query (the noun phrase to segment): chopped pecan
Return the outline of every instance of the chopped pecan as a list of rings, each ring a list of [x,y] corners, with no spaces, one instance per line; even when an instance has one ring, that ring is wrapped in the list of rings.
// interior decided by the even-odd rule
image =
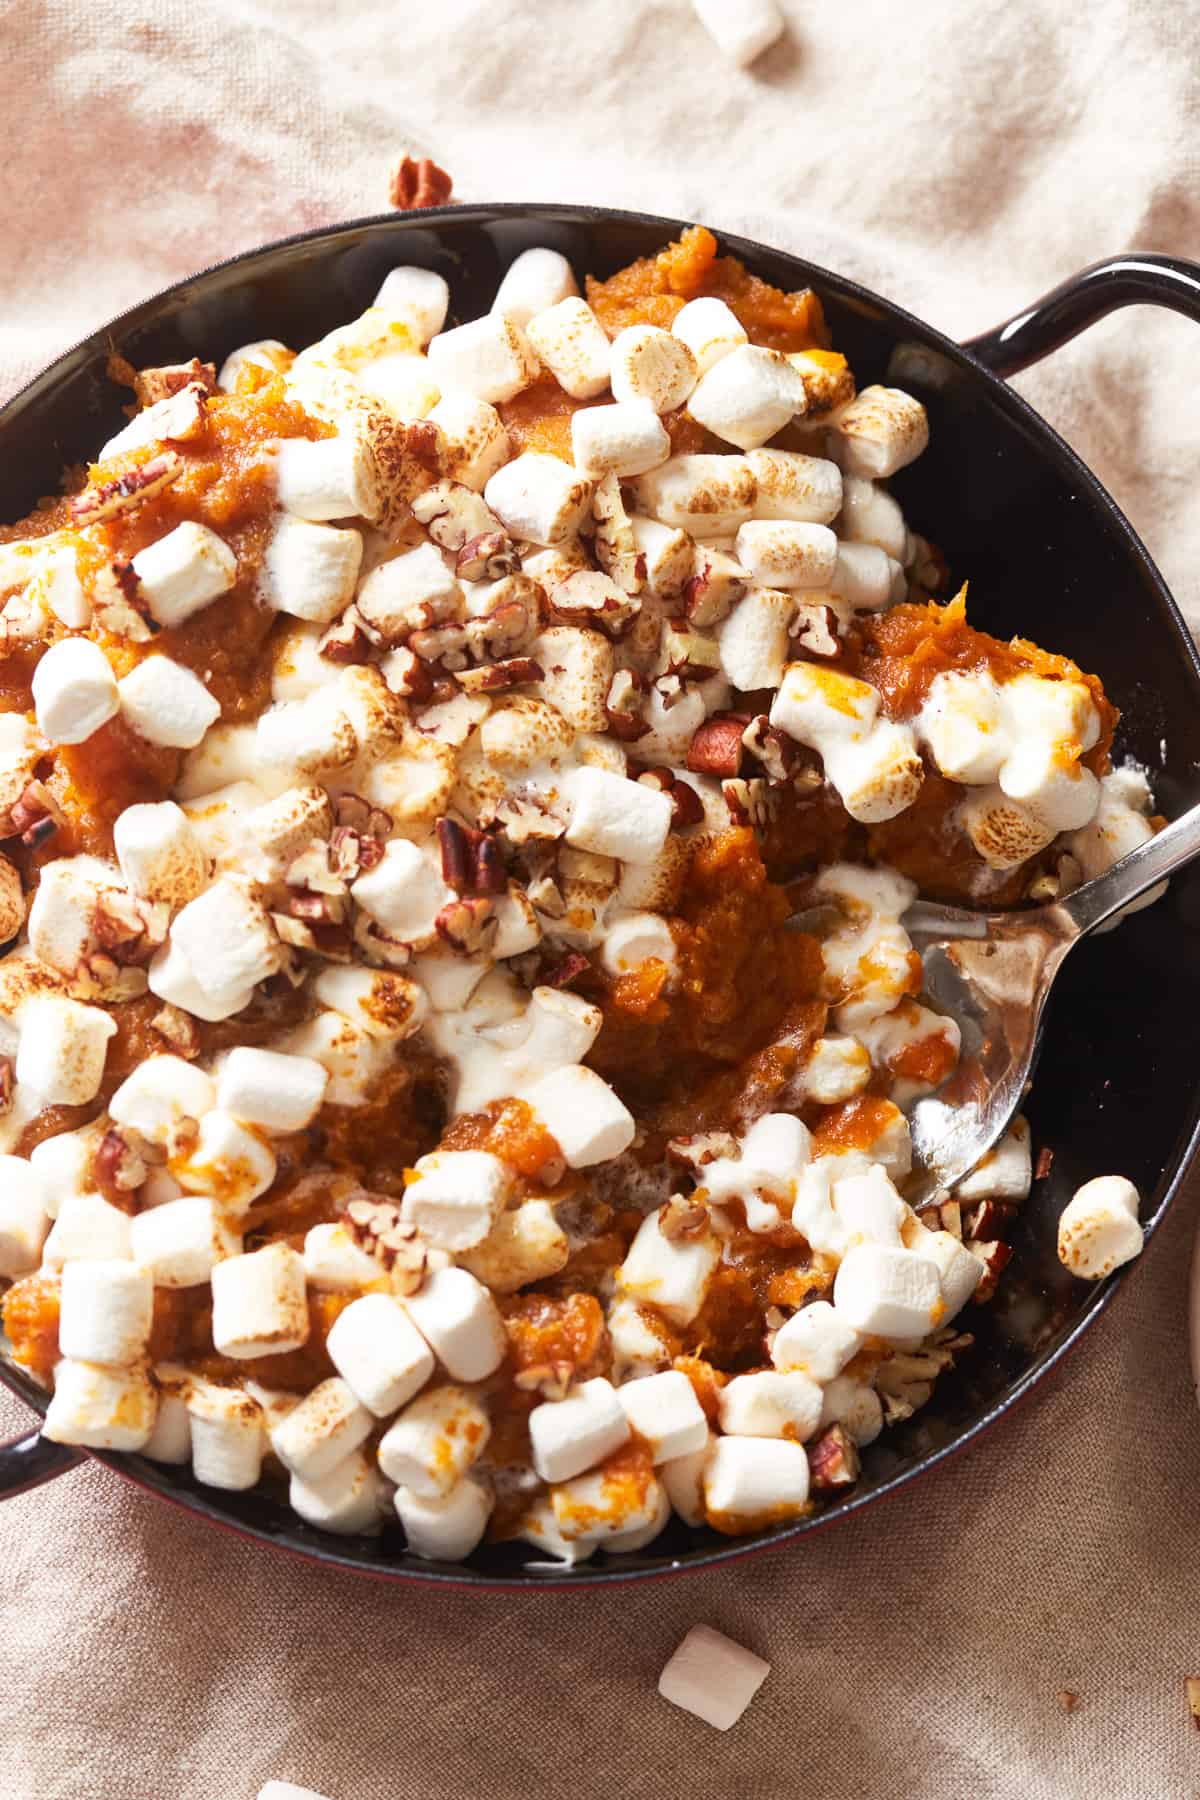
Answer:
[[[595,556],[600,568],[628,595],[641,593],[646,577],[645,557],[637,551],[631,520],[616,475],[610,472],[598,483],[594,494],[592,511],[596,526],[594,540]]]
[[[1043,1146],[1038,1153],[1034,1170],[1034,1180],[1044,1180],[1050,1173],[1055,1159],[1055,1152],[1050,1146]]]
[[[3,1056],[0,1060],[0,1116],[11,1111],[15,1095],[15,1066],[11,1057]]]
[[[740,826],[765,827],[769,822],[775,809],[774,800],[767,782],[761,778],[739,779],[722,781],[722,793],[734,824]]]
[[[693,735],[686,757],[686,766],[690,772],[718,777],[736,777],[741,769],[745,752],[744,737],[750,720],[747,715],[736,713],[717,713],[705,721]]]
[[[333,811],[337,826],[352,829],[362,838],[386,839],[392,830],[393,822],[392,816],[386,810],[376,807],[363,797],[355,793],[345,792],[333,797]]]
[[[464,897],[448,903],[441,908],[434,921],[437,934],[453,949],[461,954],[472,955],[489,947],[498,932],[498,921],[495,917],[492,900],[486,896]]]
[[[994,1297],[1001,1276],[1013,1253],[1010,1245],[1000,1241],[972,1241],[970,1247],[972,1252],[984,1265],[984,1275],[975,1291],[974,1298],[977,1304],[986,1304]]]
[[[1016,1206],[988,1198],[980,1203],[967,1217],[965,1235],[966,1239],[987,1241],[1006,1237],[1016,1217],[1017,1210]]]
[[[377,1260],[390,1275],[393,1292],[403,1295],[417,1292],[425,1276],[426,1254],[415,1227],[402,1220],[398,1206],[389,1199],[364,1194],[348,1203],[344,1214],[348,1231],[358,1244]]]
[[[712,1131],[671,1139],[666,1146],[666,1153],[669,1158],[695,1170],[717,1159],[737,1160],[740,1156],[740,1146],[737,1139],[729,1132]]]
[[[63,816],[49,790],[42,782],[35,779],[27,784],[9,812],[13,835],[20,836],[22,843],[31,848],[38,848],[56,834],[63,822]]]
[[[503,691],[543,679],[544,670],[537,661],[529,657],[518,657],[459,671],[457,679],[463,690],[469,693],[485,693]]]
[[[504,577],[491,589],[489,611],[470,620],[464,625],[468,646],[475,659],[482,661],[502,659],[527,652],[544,624],[546,607],[543,590],[526,576],[520,573]]]
[[[661,635],[659,655],[663,672],[680,676],[684,681],[703,681],[720,672],[720,650],[715,638],[690,628],[687,624],[672,620],[666,622]]]
[[[388,659],[387,681],[392,691],[404,698],[413,700],[420,706],[432,699],[434,695],[435,679],[430,669],[406,645],[393,650]]]
[[[200,1052],[200,1036],[196,1022],[190,1014],[172,1003],[165,1003],[151,1020],[151,1028],[161,1036],[174,1054],[186,1060],[194,1059]]]
[[[324,659],[341,666],[367,663],[370,659],[373,645],[364,621],[355,606],[351,605],[323,634],[318,643],[318,654]]]
[[[838,660],[844,654],[844,644],[838,632],[837,616],[829,605],[800,601],[788,630],[798,649],[808,657],[831,661]]]
[[[163,909],[152,909],[123,889],[102,889],[97,895],[92,918],[92,934],[98,946],[119,965],[135,962],[151,953],[165,938],[170,914],[163,917]]]
[[[703,822],[705,815],[703,800],[695,788],[685,781],[677,777],[672,780],[669,791],[673,809],[671,828],[677,830],[687,829]]]
[[[963,1237],[963,1227],[961,1207],[959,1201],[949,1198],[936,1198],[916,1208],[917,1219],[931,1231],[946,1231],[961,1241]]]
[[[700,1201],[692,1200],[678,1194],[672,1196],[660,1210],[658,1224],[661,1235],[670,1242],[684,1241],[702,1236],[709,1227],[709,1215],[707,1209]]]
[[[405,422],[403,428],[405,449],[417,464],[436,478],[441,473],[442,437],[439,428],[432,420],[423,419]]]
[[[318,892],[302,891],[290,893],[286,903],[287,912],[290,917],[298,919],[312,927],[318,925],[341,925],[346,919],[346,900],[342,897]]]
[[[624,742],[632,742],[645,735],[650,729],[649,723],[642,715],[645,699],[645,684],[641,676],[633,670],[619,668],[612,677],[604,703],[606,719],[613,736]]]
[[[575,1374],[575,1364],[569,1360],[556,1360],[552,1362],[527,1365],[516,1372],[513,1378],[513,1386],[522,1392],[537,1393],[545,1400],[562,1400],[568,1396]]]
[[[747,578],[734,559],[725,553],[708,547],[697,547],[695,574],[684,585],[682,598],[687,619],[697,627],[709,627],[721,621],[746,592]]]
[[[457,672],[465,668],[468,662],[467,650],[468,638],[466,628],[458,625],[445,625],[414,630],[408,638],[408,647],[427,664],[439,663],[446,671]]]
[[[148,642],[161,628],[150,612],[131,561],[124,556],[116,556],[97,570],[92,580],[93,620],[110,634],[134,642]]]
[[[565,834],[567,820],[557,816],[539,796],[531,794],[504,795],[495,806],[495,818],[502,826],[511,844],[517,846],[536,840],[556,841]]]
[[[452,178],[428,157],[416,158],[404,151],[390,169],[388,191],[389,203],[398,210],[420,210],[443,205],[450,199],[453,187]]]
[[[554,586],[551,598],[552,611],[562,623],[594,628],[613,638],[621,638],[629,629],[642,611],[642,600],[626,593],[609,577],[598,571],[585,569],[575,571]]]
[[[436,829],[441,857],[442,879],[460,895],[481,894],[499,894],[506,891],[507,877],[501,846],[496,838],[444,816],[437,821]]]
[[[284,878],[286,886],[295,892],[307,892],[321,896],[344,897],[347,883],[333,870],[330,844],[320,839],[313,839],[305,849],[289,863]],[[310,915],[302,910],[292,916],[306,917]]]
[[[142,406],[149,406],[172,396],[193,385],[198,386],[206,396],[216,393],[216,367],[214,363],[201,362],[198,358],[192,358],[189,362],[144,369],[134,373],[132,385]]]
[[[145,462],[94,488],[86,489],[69,501],[69,510],[76,523],[86,526],[130,510],[163,490],[181,475],[185,466],[183,459],[176,451],[166,451],[152,457]]]
[[[1061,1688],[1056,1695],[1056,1700],[1061,1710],[1066,1713],[1072,1713],[1078,1706],[1080,1697],[1077,1692]],[[1200,1704],[1200,1692],[1198,1692],[1197,1699]],[[1200,1716],[1196,1721],[1200,1728]],[[1200,1681],[1196,1686],[1200,1690]]]
[[[499,529],[484,532],[467,540],[457,552],[455,564],[455,574],[459,579],[473,581],[496,580],[519,571],[519,562],[513,541],[504,530]]]
[[[574,951],[568,953],[559,961],[543,968],[540,973],[540,983],[560,990],[569,989],[576,983],[580,976],[590,969],[590,960],[583,952]]]
[[[757,761],[769,786],[781,785],[789,780],[798,756],[798,746],[786,734],[771,726],[767,714],[759,714],[752,719],[745,729],[742,740],[745,751]]]
[[[834,1424],[806,1447],[809,1460],[811,1485],[814,1490],[829,1491],[850,1487],[858,1480],[861,1469],[861,1461],[857,1445],[841,1424]]]
[[[92,1164],[92,1178],[95,1188],[113,1204],[130,1211],[129,1198],[147,1179],[148,1170],[139,1144],[133,1143],[132,1136],[113,1126],[103,1136],[93,1155]]]

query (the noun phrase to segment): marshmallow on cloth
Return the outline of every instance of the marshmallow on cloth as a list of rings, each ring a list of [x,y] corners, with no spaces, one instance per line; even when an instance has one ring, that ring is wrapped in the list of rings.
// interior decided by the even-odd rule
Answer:
[[[362,1404],[377,1417],[388,1417],[420,1391],[434,1371],[434,1354],[399,1302],[387,1293],[372,1293],[355,1300],[337,1316],[327,1339],[328,1353],[336,1369]]]
[[[256,1132],[223,1111],[215,1108],[201,1118],[197,1137],[184,1158],[175,1158],[170,1170],[185,1190],[213,1197],[229,1212],[239,1217],[246,1212],[253,1201],[270,1188],[277,1170],[275,1154]]]
[[[218,1262],[212,1272],[213,1308],[213,1343],[218,1352],[240,1360],[296,1350],[307,1341],[309,1330],[303,1259],[285,1243],[275,1243],[265,1248]]]
[[[20,1037],[15,1070],[17,1083],[38,1095],[45,1105],[82,1105],[94,1100],[102,1082],[108,1042],[117,1033],[116,1021],[103,1009],[56,995],[45,995],[27,1001],[20,1014]]]
[[[717,1530],[732,1535],[744,1534],[748,1528],[779,1524],[804,1516],[807,1508],[810,1480],[808,1457],[802,1445],[781,1437],[738,1436],[718,1436],[711,1449],[702,1474],[706,1519]]]
[[[436,1499],[448,1495],[486,1448],[491,1429],[489,1417],[477,1398],[462,1387],[443,1385],[423,1394],[404,1409],[379,1443],[378,1464],[386,1478],[414,1492],[421,1499]]]
[[[850,1326],[865,1334],[904,1339],[924,1337],[942,1321],[945,1312],[938,1267],[932,1260],[914,1251],[876,1243],[862,1243],[850,1249],[840,1264],[834,1286],[833,1304],[838,1314]]]
[[[566,832],[567,842],[580,849],[630,862],[651,862],[660,853],[670,830],[673,812],[671,798],[660,790],[599,769],[585,766],[572,771],[562,784],[571,809],[571,820]]]
[[[461,390],[479,400],[494,404],[510,400],[538,376],[538,357],[521,328],[495,311],[433,337],[426,351],[433,372],[443,390]]]
[[[216,1091],[212,1078],[196,1065],[174,1055],[156,1055],[142,1061],[113,1094],[109,1103],[110,1116],[116,1124],[129,1127],[152,1144],[171,1149],[184,1121],[200,1121],[216,1105]]]
[[[583,299],[572,295],[531,316],[525,327],[527,337],[538,357],[567,394],[581,400],[594,398],[608,387],[612,350],[607,334],[592,310]]]
[[[77,1260],[65,1265],[61,1280],[59,1343],[63,1355],[75,1361],[120,1366],[131,1364],[144,1354],[152,1322],[153,1284],[149,1272],[128,1260]]]
[[[575,536],[589,511],[594,485],[556,455],[526,450],[498,470],[489,480],[484,491],[487,504],[514,537],[551,547]]]
[[[825,590],[829,588],[837,564],[838,542],[830,527],[791,519],[755,519],[742,524],[736,534],[734,553],[739,563],[757,583],[774,588]]]
[[[179,908],[198,896],[208,880],[207,861],[195,831],[183,810],[171,800],[154,803],[140,803],[126,808],[118,815],[113,828],[114,849],[122,874],[131,891],[144,898]]]
[[[886,479],[921,455],[929,441],[928,419],[923,404],[901,390],[877,385],[863,389],[840,413],[833,428],[834,448],[845,474],[873,480]]]
[[[0,1155],[0,1278],[14,1279],[37,1268],[49,1227],[47,1179],[24,1158]]]
[[[183,1197],[138,1213],[132,1221],[131,1238],[134,1263],[147,1272],[155,1287],[186,1288],[208,1282],[216,1262],[241,1253],[242,1238],[225,1223],[213,1200],[207,1197]]]
[[[585,1168],[623,1154],[636,1136],[636,1124],[631,1114],[605,1080],[583,1064],[573,1064],[553,1071],[523,1086],[520,1094],[558,1145],[569,1168]]]
[[[309,1058],[249,1047],[234,1047],[221,1068],[217,1090],[217,1105],[244,1123],[277,1133],[300,1131],[312,1122],[320,1108],[328,1082],[328,1073],[323,1065]]]
[[[780,519],[826,525],[832,524],[843,504],[843,478],[836,464],[827,460],[795,452],[762,448],[749,451],[747,458],[758,486],[752,517],[761,520]]]
[[[287,1469],[308,1482],[326,1475],[363,1443],[374,1427],[373,1415],[361,1405],[344,1379],[335,1377],[319,1383],[269,1431],[271,1447]]]
[[[673,1325],[688,1325],[700,1310],[708,1285],[721,1257],[721,1242],[711,1231],[687,1238],[668,1238],[661,1229],[662,1208],[658,1209],[645,1218],[617,1274],[619,1290],[660,1311]]]
[[[666,462],[671,452],[670,437],[655,412],[643,402],[622,401],[609,405],[581,408],[572,415],[571,427],[573,460],[577,469],[587,477],[600,478],[610,473],[626,478],[640,475]]]
[[[650,1445],[653,1463],[657,1465],[704,1450],[709,1436],[705,1414],[686,1375],[674,1368],[626,1382],[616,1390],[618,1400],[632,1429]]]
[[[1058,1254],[1066,1269],[1081,1279],[1099,1281],[1140,1253],[1145,1237],[1138,1219],[1140,1199],[1137,1189],[1125,1177],[1109,1176],[1093,1179],[1079,1188],[1060,1216],[1058,1234]]]
[[[357,1451],[343,1459],[323,1476],[304,1478],[293,1474],[289,1487],[289,1505],[306,1522],[326,1531],[341,1535],[366,1535],[376,1533],[381,1527],[383,1510],[386,1504],[386,1488],[377,1470],[362,1451]]]
[[[177,627],[232,588],[238,575],[236,556],[218,535],[205,526],[187,520],[136,554],[131,562],[138,579],[139,592],[155,621],[163,627]]]
[[[443,1498],[422,1498],[405,1486],[397,1488],[394,1498],[396,1514],[405,1532],[409,1551],[422,1558],[438,1561],[460,1561],[470,1554],[484,1537],[494,1501],[491,1491],[470,1477],[465,1477]]]
[[[671,412],[684,405],[696,385],[698,374],[696,358],[681,336],[652,325],[640,324],[622,329],[613,341],[611,352],[611,382],[614,400],[649,405],[656,414]]]
[[[495,408],[486,402],[465,393],[452,391],[443,395],[427,416],[437,425],[444,438],[442,465],[446,477],[481,492],[493,473],[508,460],[510,447],[507,432]]]
[[[783,353],[746,344],[729,352],[701,376],[687,403],[691,416],[715,435],[745,451],[761,447],[798,413],[802,413],[807,405],[803,380]]]
[[[120,711],[120,698],[116,679],[107,658],[97,644],[86,638],[67,637],[59,640],[43,653],[34,671],[31,684],[38,729],[50,743],[70,745],[84,742]]]
[[[419,1158],[413,1169],[402,1201],[402,1215],[432,1246],[454,1253],[470,1249],[486,1237],[512,1191],[512,1172],[502,1160],[483,1151],[442,1151]]]
[[[522,252],[508,268],[498,287],[491,310],[522,329],[534,315],[578,293],[578,288],[571,265],[563,255],[549,248],[535,247]]]
[[[724,1732],[737,1722],[770,1672],[770,1664],[708,1626],[694,1626],[686,1635],[662,1671],[657,1687],[666,1700]]]
[[[176,915],[171,928],[171,942],[182,954],[200,985],[213,996],[251,988],[279,970],[283,950],[265,908],[248,887],[231,877],[221,876],[197,898],[189,903]]]
[[[731,309],[724,301],[714,297],[702,297],[685,304],[676,315],[671,330],[693,354],[699,376],[705,375],[717,362],[748,343],[748,335]]]
[[[199,744],[221,713],[220,705],[196,675],[169,657],[159,655],[146,658],[118,684],[121,711],[127,724],[150,743],[175,748],[192,748]]]
[[[503,1321],[489,1291],[465,1269],[451,1267],[432,1271],[419,1291],[405,1300],[404,1307],[452,1379],[468,1382],[481,1381],[496,1370],[505,1357],[508,1342]]]
[[[798,1370],[789,1372],[765,1371],[735,1376],[719,1393],[719,1414],[722,1430],[729,1435],[785,1439],[798,1443],[805,1441],[818,1430],[822,1403],[821,1387],[808,1375]]]
[[[688,454],[671,457],[666,463],[639,478],[636,484],[637,509],[665,525],[684,529],[699,537],[718,538],[733,534],[752,515],[757,489],[751,466],[747,458],[731,455]]]
[[[542,1481],[564,1482],[602,1461],[629,1441],[630,1425],[613,1385],[601,1376],[578,1384],[565,1399],[541,1403],[529,1414],[529,1432],[535,1468]]]
[[[378,474],[365,433],[352,427],[321,440],[291,439],[279,443],[276,458],[277,495],[283,510],[300,518],[316,523],[359,516],[373,521],[380,515],[381,503]]]
[[[385,278],[375,298],[373,305],[402,319],[409,324],[422,344],[442,330],[449,306],[449,288],[444,278],[435,271],[412,265],[402,265],[391,270]]]
[[[362,539],[358,530],[338,528],[282,513],[277,520],[263,557],[259,580],[259,592],[268,607],[306,621],[327,624],[339,616],[353,598],[362,557]]]
[[[157,1402],[153,1386],[143,1369],[106,1366],[65,1358],[55,1365],[54,1389],[42,1427],[42,1435],[52,1441],[94,1449],[137,1451],[147,1443],[153,1429]]]

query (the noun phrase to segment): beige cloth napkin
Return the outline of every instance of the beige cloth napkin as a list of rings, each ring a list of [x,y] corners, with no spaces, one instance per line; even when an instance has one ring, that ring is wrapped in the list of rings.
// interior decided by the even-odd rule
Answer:
[[[92,1465],[3,1508],[0,1527],[0,1798],[26,1800],[248,1800],[274,1774],[345,1800],[514,1800],[527,1796],[864,1800],[1169,1800],[1200,1795],[1200,1741],[1187,1719],[1181,1678],[1200,1665],[1195,1522],[1200,1440],[1185,1355],[1186,1277],[1196,1179],[1115,1306],[1046,1391],[938,1477],[826,1535],[715,1572],[607,1593],[477,1597],[384,1587],[327,1574],[203,1528]],[[957,335],[987,327],[1080,265],[1124,247],[1197,254],[1196,61],[1189,11],[1168,0],[1096,0],[1086,9],[1021,0],[858,0],[856,5],[789,4],[789,36],[749,75],[726,66],[681,0],[443,0],[425,7],[376,0],[0,0],[0,119],[5,225],[0,273],[0,396],[105,317],[192,268],[291,230],[381,209],[387,162],[401,144],[432,154],[455,174],[459,198],[593,201],[696,217],[794,248],[876,286]],[[1127,311],[1018,383],[1095,468],[1139,527],[1194,620],[1200,620],[1200,415],[1191,396],[1200,338],[1185,320]],[[690,1624],[721,1627],[771,1660],[773,1672],[743,1722],[721,1737],[657,1699],[657,1671]],[[29,1414],[4,1394],[0,1430],[23,1430]],[[1070,1716],[1056,1702],[1062,1688],[1081,1696]]]

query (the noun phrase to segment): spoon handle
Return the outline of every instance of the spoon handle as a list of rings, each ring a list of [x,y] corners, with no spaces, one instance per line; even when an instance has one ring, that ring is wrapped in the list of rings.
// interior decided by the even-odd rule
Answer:
[[[1168,825],[1151,839],[1130,853],[1110,870],[1064,898],[1057,906],[1070,917],[1080,936],[1089,933],[1144,893],[1200,856],[1200,806],[1196,806]]]

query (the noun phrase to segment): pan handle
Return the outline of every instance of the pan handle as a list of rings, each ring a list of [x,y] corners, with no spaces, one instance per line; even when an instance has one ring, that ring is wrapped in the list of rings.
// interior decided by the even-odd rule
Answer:
[[[79,1451],[44,1438],[35,1430],[25,1436],[0,1445],[0,1501],[16,1496],[76,1467],[83,1459],[83,1454]]]
[[[1134,304],[1153,304],[1167,307],[1200,322],[1200,263],[1162,255],[1130,253],[1105,259],[1071,276],[1021,312],[995,328],[965,342],[964,348],[994,373],[1007,378],[1038,361],[1115,309]]]

